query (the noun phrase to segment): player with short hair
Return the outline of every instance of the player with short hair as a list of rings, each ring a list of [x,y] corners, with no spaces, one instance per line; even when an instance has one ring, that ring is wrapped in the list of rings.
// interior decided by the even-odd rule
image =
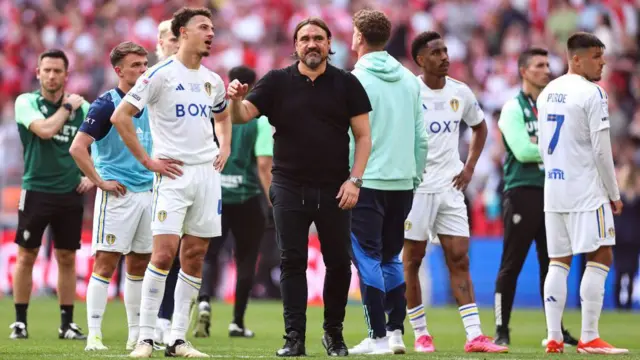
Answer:
[[[129,329],[127,348],[132,350],[137,343],[142,279],[149,260],[152,247],[152,237],[150,229],[153,174],[141,165],[124,145],[116,130],[112,128],[110,119],[115,109],[140,76],[147,70],[147,51],[139,45],[132,42],[122,42],[110,52],[110,61],[119,79],[118,86],[99,96],[91,105],[88,114],[70,148],[70,152],[79,167],[98,187],[95,200],[92,250],[95,260],[87,291],[87,318],[89,330],[85,351],[107,350],[102,341],[101,325],[108,300],[109,283],[122,255],[126,255],[126,277],[124,289],[124,299]],[[151,151],[152,145],[149,127],[148,111],[145,107],[134,119],[137,135],[147,151]]]
[[[484,146],[488,132],[483,113],[471,89],[465,84],[447,76],[449,65],[447,48],[440,34],[430,31],[419,34],[414,40],[411,47],[413,59],[422,68],[422,74],[418,76],[421,89],[422,104],[429,140],[429,148],[424,179],[416,191],[411,211],[405,223],[405,238],[403,254],[404,271],[407,289],[406,294],[409,319],[415,334],[415,351],[420,352],[431,352],[435,350],[432,337],[428,332],[425,312],[422,300],[419,279],[419,270],[430,237],[438,237],[443,248],[452,288],[466,332],[467,341],[464,348],[466,352],[508,352],[507,347],[495,345],[482,333],[477,305],[474,301],[473,287],[469,271],[469,225],[463,192],[470,181],[476,164]],[[473,132],[466,164],[461,163],[458,151],[459,128],[462,121],[468,124]]]
[[[628,353],[627,349],[616,348],[601,339],[598,330],[598,324],[603,304],[605,282],[612,260],[612,246],[616,244],[613,216],[622,213],[622,204],[616,178],[610,139],[607,93],[594,82],[600,81],[605,63],[603,42],[591,33],[579,32],[570,36],[567,42],[569,68],[568,73],[554,80],[542,91],[537,101],[538,112],[539,150],[542,157],[546,174],[544,186],[544,206],[550,264],[544,287],[545,310],[548,334],[546,353],[562,353],[564,349],[561,321],[567,296],[567,280],[573,255],[586,254],[587,264],[581,281],[580,294],[582,313],[582,331],[577,347],[578,353],[613,354]]]
[[[116,109],[111,120],[127,146],[138,160],[151,171],[157,173],[154,183],[152,216],[153,248],[152,256],[143,280],[139,342],[130,357],[150,357],[152,353],[155,322],[165,287],[165,281],[180,242],[181,269],[175,291],[175,309],[172,321],[171,339],[165,350],[165,356],[209,357],[194,348],[186,339],[191,301],[197,296],[201,283],[202,266],[209,239],[221,235],[221,190],[220,173],[230,152],[231,124],[228,114],[225,88],[221,77],[201,65],[202,58],[209,55],[214,34],[210,11],[204,8],[185,8],[174,13],[171,30],[179,39],[180,45],[177,54],[151,68],[145,73]],[[136,136],[131,118],[148,104],[153,147],[153,159],[142,147]],[[211,118],[213,114],[216,125],[220,149],[216,146]]]
[[[422,111],[419,80],[384,49],[391,36],[392,23],[382,11],[365,9],[357,12],[353,18],[354,30],[351,49],[357,53],[358,60],[352,73],[356,76],[366,90],[373,109],[369,114],[373,146],[364,175],[359,200],[352,212],[351,231],[353,262],[359,273],[363,304],[368,331],[368,336],[356,346],[349,350],[349,354],[368,354],[377,355],[406,353],[406,347],[402,339],[406,314],[405,285],[402,263],[400,257],[404,242],[404,222],[411,209],[414,191],[422,182],[427,156],[427,136]]]
[[[176,53],[179,45],[177,37],[172,33],[171,28],[171,19],[160,22],[158,26],[158,32],[156,50],[156,56],[160,62],[161,61]]]
[[[52,232],[58,272],[57,292],[60,305],[61,325],[58,331],[60,339],[86,340],[85,336],[73,321],[74,303],[76,295],[76,251],[81,248],[81,238],[84,207],[84,194],[94,186],[89,179],[83,176],[69,153],[69,148],[87,114],[90,105],[80,95],[64,93],[69,72],[69,61],[64,51],[53,49],[40,53],[36,73],[41,87],[36,91],[22,94],[15,100],[15,116],[24,152],[24,174],[22,180],[22,189],[18,210],[18,227],[15,240],[18,246],[17,260],[13,277],[13,296],[17,320],[11,326],[11,339],[28,339],[27,324],[27,311],[32,289],[32,271],[38,255],[45,229],[49,225]]]
[[[549,67],[548,50],[533,47],[524,51],[518,58],[518,67],[522,82],[522,88],[518,95],[506,102],[502,109],[498,123],[506,151],[504,166],[504,199],[503,204],[504,240],[500,268],[496,280],[495,299],[496,345],[510,345],[510,331],[509,326],[518,279],[531,245],[534,240],[538,259],[540,297],[544,295],[544,282],[549,266],[549,260],[547,248],[547,239],[544,222],[544,170],[537,144],[538,135],[537,108],[535,103],[540,93],[549,82],[551,73]],[[573,338],[567,330],[563,329],[564,342],[573,346],[577,345],[578,340]]]

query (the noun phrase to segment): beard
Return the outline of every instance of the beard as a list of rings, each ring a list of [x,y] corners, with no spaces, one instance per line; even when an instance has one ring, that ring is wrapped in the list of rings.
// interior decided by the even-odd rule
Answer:
[[[64,84],[57,84],[53,86],[47,86],[43,84],[42,83],[42,88],[46,91],[50,93],[55,93],[62,89],[63,85]]]
[[[302,57],[302,62],[308,67],[313,70],[317,69],[327,58],[326,56],[322,56],[322,54],[318,51],[310,51]]]
[[[199,56],[203,58],[203,57],[207,57],[210,56],[210,51],[206,50],[201,52],[200,51]]]

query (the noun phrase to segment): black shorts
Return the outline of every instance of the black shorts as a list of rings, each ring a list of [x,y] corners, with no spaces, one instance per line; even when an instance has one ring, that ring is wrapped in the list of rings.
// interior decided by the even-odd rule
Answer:
[[[28,190],[23,190],[20,201],[18,224],[15,241],[19,246],[29,249],[35,249],[40,247],[42,243],[42,237],[45,229],[49,224],[53,233],[54,249],[77,250],[81,248],[81,235],[83,218],[84,202],[83,196],[75,191],[63,194],[46,193]]]

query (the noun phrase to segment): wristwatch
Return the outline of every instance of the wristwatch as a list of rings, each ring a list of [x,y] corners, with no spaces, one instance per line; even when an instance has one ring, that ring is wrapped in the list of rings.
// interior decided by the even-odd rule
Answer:
[[[62,103],[62,107],[69,111],[70,113],[74,110],[73,109],[72,105],[68,103],[64,103],[63,105]]]
[[[350,177],[349,180],[350,181],[355,184],[355,185],[357,188],[361,188],[363,184],[363,180],[361,178],[355,177]]]

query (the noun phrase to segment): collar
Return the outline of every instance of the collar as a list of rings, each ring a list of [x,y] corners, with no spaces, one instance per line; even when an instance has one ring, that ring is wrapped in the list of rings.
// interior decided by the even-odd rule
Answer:
[[[308,76],[301,73],[300,72],[298,66],[301,60],[297,60],[292,66],[292,73],[294,77],[303,77],[308,78]],[[329,75],[333,73],[334,68],[327,60],[327,64],[324,72],[318,75],[317,79],[322,77],[326,75]]]
[[[64,92],[63,94],[57,102],[52,102],[46,99],[42,94],[41,89],[38,89],[36,92],[39,96],[40,101],[45,103],[53,107],[58,107],[62,106],[62,101],[64,96]]]

